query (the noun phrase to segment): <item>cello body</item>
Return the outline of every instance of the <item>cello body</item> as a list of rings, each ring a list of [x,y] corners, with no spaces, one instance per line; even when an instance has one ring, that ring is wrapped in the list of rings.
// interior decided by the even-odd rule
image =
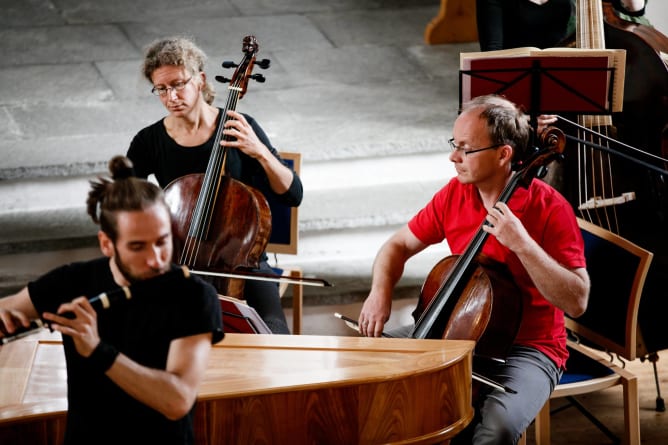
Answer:
[[[266,247],[271,231],[271,213],[266,199],[261,192],[228,176],[222,177],[218,193],[212,206],[211,229],[210,233],[192,232],[192,216],[196,209],[196,202],[191,198],[200,194],[204,178],[204,174],[190,174],[175,180],[165,188],[165,198],[172,214],[172,227],[175,257],[182,257],[189,267],[198,270],[209,270],[213,269],[230,271],[257,268],[259,260]],[[243,280],[226,278],[212,278],[212,282],[220,294],[240,298],[243,294]],[[197,247],[195,252],[187,253],[189,243]]]
[[[476,341],[476,355],[487,357],[501,358],[505,357],[516,336],[520,326],[522,314],[522,299],[519,291],[503,265],[492,261],[480,254],[470,276],[463,285],[460,296],[445,308],[444,315],[445,325],[441,330],[443,339]],[[444,258],[434,266],[423,284],[417,306],[412,316],[417,320],[430,303],[437,295],[441,284],[448,278],[456,264],[459,255],[451,255]]]

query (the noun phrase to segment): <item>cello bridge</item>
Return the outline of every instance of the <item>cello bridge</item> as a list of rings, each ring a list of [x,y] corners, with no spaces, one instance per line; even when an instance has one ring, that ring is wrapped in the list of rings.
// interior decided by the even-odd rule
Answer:
[[[578,210],[589,210],[615,205],[622,204],[636,199],[635,192],[628,192],[616,197],[608,198],[594,197],[586,201],[578,206]]]

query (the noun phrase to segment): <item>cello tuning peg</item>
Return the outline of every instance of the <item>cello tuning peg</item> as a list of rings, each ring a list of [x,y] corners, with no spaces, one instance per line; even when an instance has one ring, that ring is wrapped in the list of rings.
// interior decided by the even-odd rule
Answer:
[[[215,76],[215,80],[221,83],[226,83],[230,82],[231,79],[221,76]]]
[[[270,64],[270,60],[268,59],[263,59],[261,60],[256,62],[255,64],[259,66],[260,68],[265,69],[269,68]]]
[[[266,80],[264,76],[260,74],[254,74],[250,76],[250,78],[257,81],[257,82],[264,83]]]
[[[223,62],[222,63],[222,67],[225,68],[235,68],[239,65],[231,61],[225,61]]]

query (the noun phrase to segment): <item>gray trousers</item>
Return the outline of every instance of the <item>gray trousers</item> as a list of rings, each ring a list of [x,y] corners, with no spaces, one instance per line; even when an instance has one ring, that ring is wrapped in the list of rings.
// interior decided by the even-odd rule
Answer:
[[[550,358],[533,348],[514,345],[503,364],[492,361],[475,360],[476,365],[474,371],[516,391],[516,395],[474,381],[474,385],[479,385],[478,400],[474,400],[475,416],[466,429],[451,441],[452,445],[471,444],[479,445],[488,444],[516,444],[521,435],[532,422],[559,381],[562,372]],[[414,326],[407,326],[388,331],[393,337],[407,337]]]

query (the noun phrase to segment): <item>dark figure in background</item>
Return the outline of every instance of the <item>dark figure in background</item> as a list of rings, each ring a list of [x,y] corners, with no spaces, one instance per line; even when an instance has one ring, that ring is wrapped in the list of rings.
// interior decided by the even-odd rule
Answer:
[[[166,117],[143,129],[132,140],[127,155],[133,162],[138,176],[146,177],[153,173],[161,187],[167,187],[173,180],[189,174],[205,173],[215,137],[216,130],[223,118],[223,109],[212,106],[215,93],[204,71],[206,56],[193,42],[185,38],[176,37],[159,40],[148,46],[143,65],[143,75],[153,86],[152,92],[157,96],[169,113]],[[301,180],[292,169],[286,166],[258,123],[250,116],[229,110],[224,132],[234,140],[221,142],[228,150],[225,173],[234,179],[274,195],[288,206],[297,206],[301,203],[303,192]],[[254,308],[274,334],[290,334],[282,307],[277,284],[271,282],[247,280],[244,285],[244,297],[249,305]],[[267,255],[263,254],[260,263],[259,272],[274,274],[267,261]]]
[[[477,25],[481,51],[486,51],[522,47],[532,47],[545,48],[557,46],[575,32],[575,9],[574,0],[476,0]]]
[[[531,47],[546,48],[566,45],[573,40],[576,22],[576,11],[575,0],[476,0],[477,25],[481,52],[485,51],[524,47]],[[644,15],[646,0],[606,0],[611,2],[614,8],[628,19],[633,20],[639,20]]]
[[[557,191],[539,179],[534,179],[527,188],[518,188],[506,205],[497,200],[511,177],[513,163],[526,158],[530,132],[529,118],[512,103],[498,96],[479,96],[465,106],[454,124],[450,158],[458,173],[413,218],[386,241],[379,251],[373,264],[371,289],[359,317],[360,333],[380,337],[391,312],[393,288],[401,277],[407,260],[430,245],[446,241],[453,255],[462,255],[484,219],[491,224],[483,229],[491,235],[482,248],[482,254],[506,266],[521,295],[523,307],[520,329],[504,364],[492,362],[483,374],[504,385],[517,390],[517,394],[483,387],[474,403],[476,418],[452,443],[514,444],[542,407],[559,380],[567,359],[564,312],[576,317],[585,311],[589,293],[589,279],[585,266],[583,240],[571,206]],[[405,336],[413,326],[406,326],[393,331],[394,336]]]
[[[0,299],[0,338],[23,326],[28,327],[30,320],[40,317],[62,334],[67,366],[68,404],[65,444],[144,444],[153,443],[182,445],[194,443],[193,422],[195,402],[208,362],[212,343],[218,343],[223,337],[220,307],[215,288],[197,277],[182,280],[136,297],[97,314],[88,299],[101,293],[162,275],[176,266],[172,262],[171,217],[161,189],[148,181],[131,177],[131,167],[127,158],[119,157],[109,166],[114,180],[102,179],[92,184],[88,199],[88,213],[99,226],[98,239],[104,258],[69,264],[55,269],[29,284],[16,294]],[[64,317],[65,312],[73,314],[74,318]]]

